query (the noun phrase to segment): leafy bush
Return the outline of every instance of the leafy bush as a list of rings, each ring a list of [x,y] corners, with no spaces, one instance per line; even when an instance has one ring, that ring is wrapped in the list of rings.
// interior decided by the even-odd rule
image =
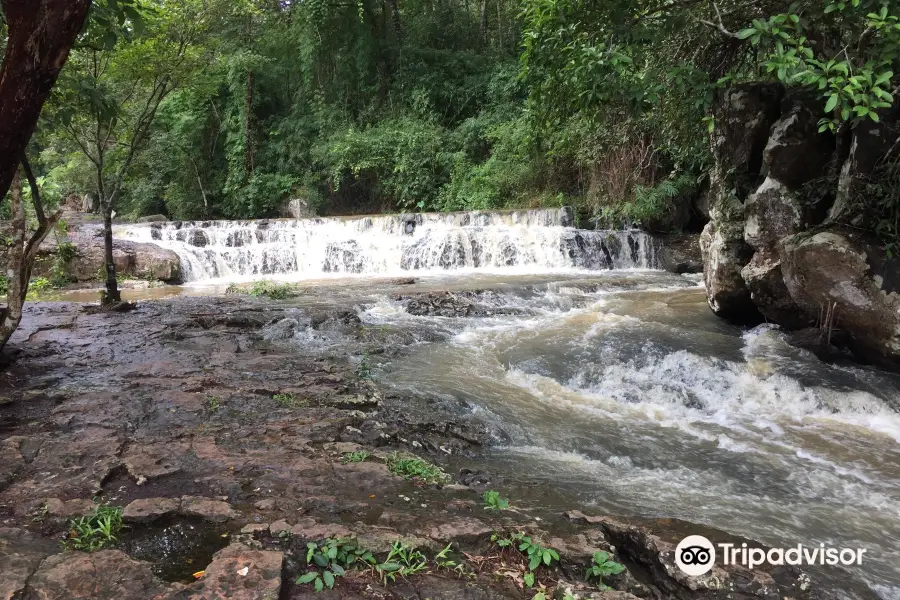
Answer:
[[[387,465],[390,472],[395,475],[404,477],[409,480],[417,480],[427,483],[438,483],[446,481],[448,477],[440,468],[417,457],[413,456],[403,456],[394,451],[387,459]]]
[[[307,544],[306,564],[316,567],[316,570],[307,572],[296,580],[297,585],[313,584],[315,590],[320,593],[324,588],[333,589],[335,582],[335,578],[344,576],[346,570],[351,568],[357,564],[370,565],[374,566],[377,562],[371,552],[359,547],[354,541],[339,539],[329,539],[319,544],[311,542]]]
[[[509,501],[502,498],[498,492],[492,490],[484,491],[483,498],[485,505],[485,510],[504,510],[509,508]]]
[[[122,517],[123,509],[119,507],[99,505],[91,515],[79,517],[69,521],[69,533],[63,543],[66,548],[90,552],[97,551],[108,545],[116,542],[123,525]]]

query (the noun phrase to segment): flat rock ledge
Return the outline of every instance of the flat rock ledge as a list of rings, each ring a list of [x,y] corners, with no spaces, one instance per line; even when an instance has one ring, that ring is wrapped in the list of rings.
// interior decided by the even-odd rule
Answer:
[[[123,513],[123,521],[134,523],[149,523],[161,518],[177,515],[179,516],[200,518],[215,523],[223,523],[240,516],[239,512],[233,509],[227,502],[210,498],[193,496],[184,496],[179,499],[165,498],[152,498],[135,500],[125,507]]]

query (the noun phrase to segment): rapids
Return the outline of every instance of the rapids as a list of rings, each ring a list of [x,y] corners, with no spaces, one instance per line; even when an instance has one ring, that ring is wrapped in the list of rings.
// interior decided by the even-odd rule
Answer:
[[[580,508],[586,512],[677,518],[722,529],[776,547],[824,544],[867,549],[866,560],[852,571],[884,599],[900,600],[900,376],[851,364],[826,364],[786,343],[777,327],[738,328],[716,318],[708,310],[699,278],[655,272],[652,240],[638,232],[588,232],[571,228],[554,210],[521,213],[343,219],[254,223],[199,223],[127,228],[125,235],[173,248],[190,267],[189,293],[221,293],[226,282],[263,276],[303,282],[303,295],[293,300],[301,326],[287,341],[300,353],[361,355],[373,349],[343,334],[303,327],[303,309],[326,306],[354,310],[367,328],[382,331],[397,351],[371,355],[372,372],[377,381],[424,401],[410,404],[410,412],[433,410],[435,405],[486,421],[504,434],[476,460],[505,497],[555,509]],[[395,294],[490,289],[494,316],[468,317],[415,316]],[[415,274],[416,284],[399,287],[385,275]],[[450,456],[451,467],[472,467],[473,460]],[[280,339],[275,325],[268,337]]]

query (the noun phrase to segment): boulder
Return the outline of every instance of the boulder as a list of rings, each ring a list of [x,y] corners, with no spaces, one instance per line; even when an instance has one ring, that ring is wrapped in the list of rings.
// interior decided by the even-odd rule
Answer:
[[[760,251],[756,253],[748,264],[742,269],[741,274],[750,293],[752,301],[757,309],[768,321],[792,328],[799,328],[808,326],[812,324],[810,316],[794,302],[785,284],[779,258],[775,255]]]
[[[745,84],[722,90],[713,109],[717,125],[711,137],[711,147],[715,162],[710,178],[710,221],[704,229],[701,240],[708,303],[716,314],[734,320],[748,322],[760,319],[740,272],[752,258],[753,250],[744,240],[745,200],[762,182],[763,154],[771,128],[780,115],[780,106],[784,91],[783,86],[767,84]]]
[[[743,223],[729,222],[724,228],[719,226],[716,221],[710,221],[701,235],[700,242],[704,266],[704,278],[708,304],[715,314],[731,320],[751,322],[759,320],[759,314],[753,302],[749,291],[742,276],[742,269],[749,263],[754,251],[744,242],[742,234],[739,238],[734,230]]]
[[[764,170],[769,178],[779,182],[791,190],[795,190],[809,182],[824,175],[835,150],[835,138],[831,132],[818,132],[818,120],[825,115],[821,113],[821,101],[815,98],[809,100],[795,96],[786,99],[783,105],[784,113],[772,127],[763,154]]]
[[[138,278],[158,280],[170,283],[179,283],[183,280],[180,260],[176,253],[150,243],[142,243],[113,239],[113,255],[117,273]],[[70,234],[70,240],[76,248],[75,256],[66,264],[65,273],[71,280],[78,282],[95,281],[98,277],[98,273],[105,272],[105,250],[102,237],[91,235],[89,231],[81,231]]]
[[[700,245],[700,236],[696,234],[674,234],[670,235],[654,236],[658,246],[657,259],[657,264],[660,269],[678,274],[703,272],[703,263]]]
[[[784,184],[770,176],[763,183],[747,200],[745,205],[744,240],[756,250],[767,250],[774,247],[782,238],[802,231],[805,225],[802,208],[795,195]]]
[[[858,234],[837,229],[812,234],[802,233],[782,240],[779,251],[785,286],[794,302],[812,319],[817,319],[827,306],[836,306],[835,327],[848,335],[853,352],[865,360],[895,367],[900,365],[900,257],[889,257],[880,246]]]

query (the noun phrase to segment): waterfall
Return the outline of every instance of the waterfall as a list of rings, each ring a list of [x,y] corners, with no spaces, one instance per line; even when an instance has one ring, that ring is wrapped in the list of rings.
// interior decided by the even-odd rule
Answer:
[[[652,237],[638,231],[595,231],[572,228],[571,208],[487,212],[489,211],[276,220],[168,222],[124,226],[118,233],[128,239],[153,243],[178,253],[187,282],[275,275],[309,278],[331,274],[385,275],[470,270],[549,271],[654,268],[655,256]]]

